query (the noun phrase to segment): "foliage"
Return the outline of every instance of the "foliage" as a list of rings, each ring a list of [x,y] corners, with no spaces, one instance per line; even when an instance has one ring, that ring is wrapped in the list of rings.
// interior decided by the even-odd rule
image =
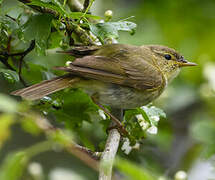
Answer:
[[[17,73],[17,72],[7,69],[0,69],[0,73],[2,73],[5,79],[8,81],[12,83],[17,82],[19,81],[19,77]]]
[[[138,180],[153,180],[158,179],[155,176],[151,175],[149,171],[143,168],[141,168],[134,164],[126,160],[118,158],[115,163],[116,167],[120,169],[123,173],[129,177],[129,179]]]
[[[91,24],[90,27],[92,33],[98,37],[100,41],[104,44],[105,39],[111,38],[109,39],[115,39],[119,38],[118,30],[119,31],[127,31],[131,33],[132,34],[134,34],[136,26],[136,24],[131,22],[125,21],[119,21],[117,22],[109,22],[103,23]]]
[[[152,134],[157,134],[157,132],[152,132],[149,130],[153,128],[157,129],[158,123],[161,117],[164,121],[164,118],[166,118],[166,114],[160,109],[154,106],[150,105],[146,106],[142,106],[141,108],[137,108],[134,110],[127,110],[124,117],[124,121],[123,121],[126,128],[130,133],[129,139],[130,137],[131,146],[132,144],[134,145],[139,138],[139,140],[141,139],[145,137],[146,137],[146,133],[148,132]]]

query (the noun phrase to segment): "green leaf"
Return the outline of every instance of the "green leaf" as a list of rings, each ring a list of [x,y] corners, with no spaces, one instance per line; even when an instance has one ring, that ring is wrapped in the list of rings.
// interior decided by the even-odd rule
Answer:
[[[105,39],[110,38],[117,38],[119,37],[118,33],[118,29],[117,31],[116,27],[109,23],[100,23],[96,24],[90,24],[90,29],[92,33],[96,36],[97,36],[103,43]]]
[[[14,71],[6,69],[0,69],[0,72],[4,77],[7,81],[12,83],[20,81],[19,80],[19,76],[16,71]]]
[[[75,19],[79,19],[82,15],[83,17],[84,13],[80,12],[71,12],[70,14],[69,12],[69,17]],[[101,19],[101,17],[89,14],[85,14],[86,19],[87,18],[97,19]]]
[[[34,117],[33,113],[31,116],[25,117],[22,118],[21,125],[24,131],[29,133],[30,134],[34,135],[35,136],[39,135],[41,132],[41,130],[35,122],[37,120],[34,120],[38,117]]]
[[[118,31],[127,31],[131,33],[133,36],[133,32],[134,33],[136,28],[136,24],[132,22],[128,21],[121,21],[117,22],[108,22],[110,23],[117,28]]]
[[[136,141],[143,138],[145,135],[145,130],[144,132],[138,121],[136,117],[137,114],[141,114],[144,112],[140,110],[142,109],[136,108],[138,109],[127,110],[125,113],[125,114],[124,118],[123,123],[125,126],[130,135],[128,138],[129,138],[131,145],[137,144],[136,143]]]
[[[47,41],[51,31],[51,22],[53,17],[51,15],[45,14],[38,14],[40,15],[35,15],[30,18],[29,19],[25,25],[23,30],[24,32],[24,37],[26,41],[30,41],[35,39],[36,43],[37,51],[40,53],[45,54],[45,51],[47,47]]]
[[[140,108],[133,109],[131,110],[127,110],[125,113],[123,124],[124,122],[126,129],[130,132],[130,136],[128,137],[130,140],[131,144],[135,144],[136,141],[143,138],[145,136],[148,129],[153,126],[157,127],[159,119],[162,118],[166,118],[166,115],[163,110],[154,106],[148,105],[147,106],[143,106]],[[143,117],[140,119],[137,118],[137,114]]]
[[[47,113],[53,113],[58,121],[61,122],[65,123],[66,127],[73,130],[73,129],[80,128],[82,125],[83,121],[91,122],[91,115],[95,115],[98,114],[97,110],[98,110],[97,106],[93,103],[88,95],[79,89],[66,89],[66,90],[58,92],[50,96],[53,98],[45,97],[41,99],[40,103],[35,105],[34,108],[39,108],[40,111],[43,111]]]
[[[62,104],[60,109],[51,109],[52,111],[60,121],[65,122],[66,126],[71,129],[76,128],[80,128],[82,124],[83,121],[87,121],[89,122],[91,121],[90,117],[90,113],[97,113],[97,109],[96,105],[94,105],[89,96],[82,91],[78,89],[74,89],[69,91],[59,92],[60,96],[59,97],[57,93],[56,95],[61,102],[61,104]]]
[[[31,158],[43,152],[47,151],[52,150],[53,146],[53,142],[51,141],[44,141],[33,145],[33,146],[30,147],[25,149],[22,151],[15,152],[10,154],[6,156],[0,168],[0,179],[3,180],[19,180],[23,173],[26,168],[27,164]]]
[[[9,138],[11,133],[10,128],[11,126],[14,122],[14,116],[11,114],[4,114],[6,113],[0,115],[0,148],[1,148],[4,142]]]
[[[23,12],[23,8],[22,8],[18,5],[21,3],[16,0],[3,0],[1,4],[0,10],[0,14],[3,15],[7,14],[14,18],[16,18],[20,15],[19,14]]]
[[[40,82],[42,82],[40,81],[46,78],[43,78],[43,71],[48,72],[48,69],[47,68],[43,66],[38,64],[34,64],[30,62],[27,62],[27,64],[28,68],[23,68],[22,73],[22,74],[25,78],[25,79],[33,84]]]
[[[57,0],[44,1],[38,0],[33,0],[27,5],[32,5],[41,7],[48,8],[58,13],[60,16],[65,17],[71,18],[74,19],[78,19],[85,14],[81,12],[67,12],[61,3]],[[86,14],[85,17],[95,19],[101,19],[101,17],[92,15],[90,14]]]
[[[22,151],[14,153],[8,155],[4,161],[0,169],[0,179],[9,180],[18,180],[21,176],[28,161],[28,159],[26,157],[26,153]]]
[[[126,21],[120,21],[118,22],[110,22],[94,24],[90,24],[90,26],[91,32],[101,40],[103,41],[108,38],[113,38],[117,39],[119,36],[118,31],[127,31],[131,33],[132,34],[134,34],[136,28],[136,24],[132,22]]]
[[[123,173],[129,177],[129,179],[136,180],[153,180],[157,179],[156,177],[152,176],[152,173],[148,171],[148,170],[143,167],[140,167],[140,166],[133,163],[127,160],[121,158],[117,158],[115,164],[116,167]]]
[[[147,115],[147,119],[149,120],[152,125],[157,125],[157,124],[161,117],[162,118],[166,118],[166,116],[165,112],[161,109],[154,106],[153,106],[147,105],[149,106],[142,106],[141,108],[145,113]]]
[[[54,11],[60,15],[60,16],[65,17],[69,17],[69,15],[65,10],[63,6],[59,1],[55,0],[48,1],[46,2],[39,0],[33,0],[29,3],[28,4],[28,5],[32,5],[46,8],[50,9]]]
[[[51,33],[50,37],[48,41],[49,41],[49,49],[51,49],[56,48],[60,46],[60,42],[62,41],[63,37],[62,33],[61,33],[57,31],[52,33]]]
[[[5,94],[0,94],[0,111],[2,112],[6,112],[11,113],[16,112],[18,105],[18,103],[13,99],[8,96],[4,95]]]

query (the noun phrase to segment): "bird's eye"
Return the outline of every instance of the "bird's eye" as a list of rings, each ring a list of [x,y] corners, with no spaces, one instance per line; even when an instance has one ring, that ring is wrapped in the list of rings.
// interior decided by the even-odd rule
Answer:
[[[164,55],[165,59],[170,60],[171,60],[171,55],[167,54]]]

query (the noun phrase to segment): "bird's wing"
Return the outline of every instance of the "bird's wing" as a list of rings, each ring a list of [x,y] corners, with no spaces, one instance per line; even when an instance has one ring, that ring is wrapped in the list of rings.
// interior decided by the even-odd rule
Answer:
[[[137,57],[131,62],[128,60],[124,61],[117,58],[111,58],[103,56],[96,56],[90,55],[92,56],[86,56],[82,58],[78,58],[67,67],[57,67],[56,69],[63,70],[80,76],[86,78],[94,79],[99,80],[104,82],[108,82],[125,86],[132,87],[136,89],[142,90],[158,88],[163,84],[164,79],[162,74],[159,69],[150,64],[142,59]]]

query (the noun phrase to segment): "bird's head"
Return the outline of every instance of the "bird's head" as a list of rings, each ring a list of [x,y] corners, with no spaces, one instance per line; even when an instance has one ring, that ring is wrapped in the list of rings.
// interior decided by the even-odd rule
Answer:
[[[180,71],[181,67],[196,66],[197,64],[190,62],[189,62],[181,55],[176,51],[173,49],[169,48],[165,46],[155,45],[150,45],[148,46],[147,46],[152,54],[154,61],[154,62],[160,69],[164,74],[168,81],[169,82],[174,78],[175,78]]]

